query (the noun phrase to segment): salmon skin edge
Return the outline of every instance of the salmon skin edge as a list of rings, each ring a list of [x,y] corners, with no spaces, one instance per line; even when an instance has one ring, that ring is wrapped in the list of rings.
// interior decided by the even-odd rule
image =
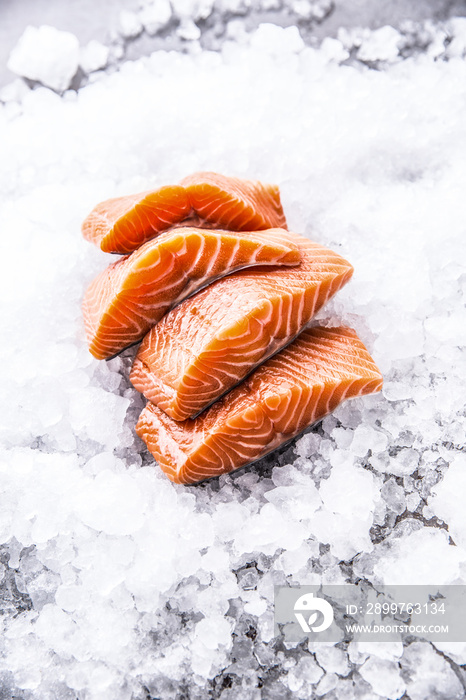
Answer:
[[[333,412],[339,405],[348,400],[379,392],[384,380],[374,361],[354,330],[346,327],[330,328],[316,327],[303,333],[301,338],[256,370],[256,377],[233,390],[230,403],[217,402],[210,414],[200,418],[196,427],[191,419],[179,424],[150,402],[141,414],[136,429],[168,478],[177,483],[195,483],[230,472],[258,460],[307,428]],[[241,438],[241,449],[235,450],[235,440]],[[299,412],[288,415],[291,408]],[[295,367],[299,367],[298,374],[292,373]]]

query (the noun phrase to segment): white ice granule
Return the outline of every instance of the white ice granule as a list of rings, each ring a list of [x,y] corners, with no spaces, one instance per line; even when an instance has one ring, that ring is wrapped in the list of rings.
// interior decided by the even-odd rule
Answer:
[[[288,687],[295,697],[302,698],[309,697],[309,693],[312,692],[311,686],[319,681],[323,675],[323,671],[312,657],[310,656],[301,659],[294,667],[289,670],[285,680]]]
[[[267,608],[267,602],[263,599],[258,597],[253,600],[246,603],[244,607],[245,612],[258,616],[262,616],[265,612]]]
[[[221,616],[209,616],[209,618],[205,618],[198,623],[197,624],[195,630],[195,638],[208,649],[216,649],[222,645],[227,647],[230,643],[231,625],[225,617]]]
[[[429,643],[422,641],[415,641],[407,647],[400,663],[406,678],[406,691],[411,700],[430,700],[433,695],[443,700],[460,698],[464,697],[464,690],[460,681],[448,661],[439,654],[435,650]]]
[[[294,13],[300,17],[306,19],[310,19],[312,16],[312,0],[293,0],[291,7]]]
[[[466,53],[466,18],[462,17],[454,17],[447,24],[447,31],[452,38],[447,47],[445,53],[450,58],[462,58]]]
[[[385,661],[398,661],[403,654],[403,644],[400,637],[399,641],[379,642],[366,642],[352,641],[348,648],[349,660],[353,663],[359,664],[365,661],[369,656],[373,659],[376,657]]]
[[[215,676],[219,669],[220,664],[225,663],[225,653],[231,646],[232,641],[231,636],[232,626],[228,619],[223,616],[210,615],[209,617],[202,620],[196,625],[192,642],[193,662],[193,671],[207,678]]]
[[[402,380],[396,381],[389,381],[385,382],[382,391],[384,396],[390,401],[398,401],[412,398],[413,391],[411,386],[407,382]]]
[[[25,82],[20,79],[15,79],[0,89],[0,101],[7,103],[10,102],[20,102],[25,96],[28,93],[29,89]]]
[[[295,574],[302,569],[308,564],[310,558],[319,556],[315,548],[308,546],[308,543],[304,543],[297,549],[291,550],[283,552],[279,557],[276,564],[277,568],[281,568],[287,574]]]
[[[406,689],[406,685],[400,674],[400,669],[399,664],[394,661],[386,660],[382,661],[376,657],[371,657],[360,667],[359,672],[363,678],[367,681],[378,695],[391,700],[398,700],[404,693]]]
[[[466,457],[463,453],[453,459],[442,479],[433,489],[433,495],[429,502],[429,506],[437,516],[448,524],[450,533],[455,542],[463,547],[466,547],[466,526],[464,514],[464,506],[466,495]]]
[[[274,504],[277,508],[285,513],[292,518],[298,520],[310,518],[315,511],[321,506],[322,501],[318,491],[312,481],[307,480],[307,483],[297,483],[293,485],[285,486],[279,486],[266,492],[265,496],[266,500]]]
[[[247,10],[251,5],[251,0],[216,0],[216,5],[219,10],[224,13],[231,13],[236,15],[240,15],[245,14]]]
[[[79,435],[85,439],[91,439],[110,449],[116,448],[121,442],[121,431],[115,430],[115,420],[119,421],[121,426],[130,403],[129,399],[120,396],[95,387],[88,387],[84,390],[75,391],[70,398],[69,414],[71,426],[75,435]],[[94,410],[98,407],[99,410],[94,413],[92,422],[89,419],[91,403]]]
[[[406,509],[406,501],[404,489],[392,478],[391,478],[384,482],[381,491],[381,496],[391,510],[400,516]]]
[[[119,18],[119,22],[120,32],[124,38],[133,38],[139,35],[143,29],[143,25],[137,14],[134,12],[125,9],[120,12]]]
[[[322,42],[320,49],[323,54],[330,60],[340,63],[344,61],[348,58],[350,54],[344,47],[342,43],[337,39],[326,37]]]
[[[76,493],[76,512],[85,524],[97,530],[113,535],[123,535],[132,534],[141,527],[144,521],[144,497],[130,476],[125,474],[116,474],[112,471],[103,470],[92,480],[86,481]]]
[[[79,58],[79,64],[85,73],[89,73],[104,68],[107,64],[110,52],[108,47],[95,40],[91,40],[90,42],[80,49]]]
[[[384,61],[393,62],[398,58],[401,36],[397,30],[391,26],[387,25],[370,33],[362,42],[358,51],[357,56],[360,60],[365,62]]]
[[[231,573],[225,581],[225,575],[221,576],[223,585],[213,588],[209,585],[200,592],[193,587],[193,590],[187,589],[182,602],[178,605],[178,609],[189,612],[191,608],[192,594],[197,595],[198,605],[198,611],[203,614],[209,619],[213,614],[225,616],[229,608],[228,595],[235,593],[236,577]],[[210,583],[210,576],[205,579]],[[223,593],[219,597],[219,589]]]
[[[336,673],[341,676],[346,676],[351,671],[347,658],[347,654],[341,649],[335,646],[318,645],[316,651],[316,659],[321,667],[328,673]]]
[[[184,19],[177,30],[177,34],[183,39],[193,41],[197,40],[201,37],[201,32],[199,28],[192,20],[188,19]]]
[[[172,16],[172,9],[169,0],[153,0],[150,2],[146,3],[139,13],[138,17],[144,28],[149,35],[154,35],[167,25]]]
[[[231,541],[237,536],[238,532],[237,523],[249,518],[249,513],[247,509],[238,502],[234,501],[231,503],[224,503],[220,502],[214,512],[212,520],[218,537],[221,541]]]
[[[349,560],[359,552],[372,550],[372,544],[370,539],[369,532],[372,521],[372,517],[368,514],[361,518],[354,518],[343,515],[339,513],[334,513],[326,509],[322,509],[316,513],[312,520],[312,533],[320,542],[330,545],[332,554],[341,560]]]
[[[353,434],[353,438],[351,444],[351,452],[360,457],[364,457],[369,450],[373,453],[377,454],[385,451],[388,444],[388,438],[382,431],[376,430],[370,426],[363,424],[359,424]]]
[[[28,26],[25,30],[18,43],[11,52],[8,62],[8,68],[18,75],[40,82],[44,85],[58,91],[63,91],[67,89],[78,68],[79,56],[79,42],[75,35],[47,25],[43,25],[39,27]]]
[[[291,0],[290,5],[290,9],[300,18],[307,20],[314,20],[321,21],[333,9],[333,3],[329,0]]]
[[[392,457],[385,453],[382,455],[374,455],[369,458],[369,462],[378,472],[384,472],[398,476],[409,475],[413,473],[417,468],[419,463],[419,453],[412,448],[407,447],[403,447]]]
[[[326,673],[321,679],[315,688],[315,692],[318,697],[323,696],[328,693],[335,689],[337,685],[339,680],[337,675],[333,673]]]
[[[374,566],[374,572],[376,579],[385,581],[386,585],[438,585],[456,583],[462,580],[461,571],[465,561],[466,551],[449,543],[447,533],[443,530],[425,527],[417,530],[405,536],[392,540],[384,556],[380,555]]]
[[[306,536],[307,532],[306,527],[300,523],[284,517],[272,503],[268,503],[261,508],[259,513],[251,518],[247,529],[238,530],[234,543],[234,548],[237,553],[254,551],[259,543],[262,553],[273,554],[277,549],[282,548],[291,550],[299,547]]]
[[[300,35],[297,27],[292,27],[283,28],[273,24],[262,23],[252,37],[251,44],[253,48],[278,54],[292,54],[303,50],[305,45]]]
[[[214,0],[171,0],[171,4],[174,12],[178,17],[184,19],[189,18],[195,21],[199,19],[206,19],[212,12],[214,5]]]
[[[337,467],[334,467],[329,478],[322,481],[319,490],[320,495],[323,501],[325,511],[350,520],[354,519],[354,523],[369,523],[371,513],[379,497],[377,483],[372,473],[363,469],[354,466],[350,463],[345,463]],[[332,533],[329,531],[327,541],[332,543]]]
[[[434,646],[438,649],[444,654],[450,658],[459,665],[464,665],[466,662],[466,642],[435,641]]]

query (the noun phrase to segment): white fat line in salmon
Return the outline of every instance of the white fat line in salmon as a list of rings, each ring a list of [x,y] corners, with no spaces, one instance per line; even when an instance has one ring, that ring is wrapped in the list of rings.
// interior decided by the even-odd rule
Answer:
[[[190,475],[199,474],[201,478],[197,481],[185,485],[196,487],[204,482],[212,482],[212,479],[219,478],[227,473],[235,472],[235,473],[255,465],[279,448],[281,453],[287,449],[293,441],[305,434],[310,432],[329,415],[333,411],[328,411],[323,415],[311,424],[288,436],[285,431],[276,434],[265,450],[255,458],[247,463],[239,467],[235,467],[229,472],[216,476],[206,476],[194,468],[190,471]],[[344,400],[350,402],[360,397],[356,396]],[[182,468],[181,464],[177,471],[178,474]],[[180,449],[180,454],[184,455]],[[360,395],[363,393],[361,390]]]

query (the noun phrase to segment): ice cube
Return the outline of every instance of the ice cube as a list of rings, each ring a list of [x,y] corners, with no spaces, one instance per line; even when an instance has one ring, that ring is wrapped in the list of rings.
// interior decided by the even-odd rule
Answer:
[[[67,89],[78,69],[79,57],[79,42],[75,35],[69,32],[59,30],[47,25],[36,27],[29,25],[12,51],[7,64],[11,71],[30,80],[35,80],[52,89],[61,92]]]
[[[387,25],[370,33],[367,39],[363,41],[358,51],[357,56],[361,61],[367,62],[382,61],[393,62],[397,60],[399,53],[399,47],[401,39],[399,32],[390,25]]]
[[[392,511],[399,515],[405,511],[406,507],[406,500],[403,488],[397,484],[395,480],[391,478],[384,483],[380,493],[382,497]]]
[[[404,693],[406,689],[406,684],[401,676],[399,664],[394,661],[381,659],[376,657],[371,657],[358,669],[361,675],[372,687],[377,694],[390,700],[398,700]]]
[[[429,507],[440,519],[448,523],[449,530],[456,544],[466,547],[466,526],[464,516],[464,500],[466,496],[466,456],[462,454],[458,454],[452,461],[444,475],[442,480],[433,487],[433,495],[429,501]]]
[[[148,4],[139,12],[139,19],[143,25],[148,34],[153,35],[157,34],[160,30],[168,24],[172,16],[172,9],[169,0],[156,0]]]
[[[137,36],[141,33],[143,29],[143,25],[140,19],[136,13],[125,9],[120,12],[119,21],[120,31],[123,37],[128,38],[133,38]]]
[[[464,693],[461,683],[447,660],[440,655],[435,650],[428,642],[420,641],[413,641],[406,649],[401,661],[401,666],[406,676],[406,692],[412,700],[429,700],[433,693],[442,698],[460,698]]]
[[[80,49],[79,58],[79,64],[85,73],[89,73],[104,68],[107,64],[109,56],[109,48],[96,40],[91,40],[90,42]]]

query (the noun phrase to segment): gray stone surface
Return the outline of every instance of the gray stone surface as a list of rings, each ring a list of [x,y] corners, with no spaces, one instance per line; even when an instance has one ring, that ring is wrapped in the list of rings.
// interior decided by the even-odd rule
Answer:
[[[108,45],[117,35],[119,14],[122,9],[135,10],[139,7],[136,0],[63,0],[0,0],[0,86],[9,83],[14,77],[6,66],[9,54],[28,24],[36,26],[48,24],[60,29],[74,32],[82,45],[94,38]],[[320,24],[315,23],[309,28],[318,40],[326,36],[334,36],[340,27],[366,26],[373,29],[388,24],[398,26],[405,20],[422,21],[429,18],[439,20],[454,16],[466,16],[466,0],[335,0],[333,9]],[[176,48],[180,45],[180,40],[172,35],[151,37],[145,33],[128,44],[126,53],[128,58],[134,59],[147,54],[161,47]],[[285,12],[256,12],[257,2],[252,0],[246,23],[250,26],[258,25],[262,21],[273,21],[288,25],[296,20]]]

